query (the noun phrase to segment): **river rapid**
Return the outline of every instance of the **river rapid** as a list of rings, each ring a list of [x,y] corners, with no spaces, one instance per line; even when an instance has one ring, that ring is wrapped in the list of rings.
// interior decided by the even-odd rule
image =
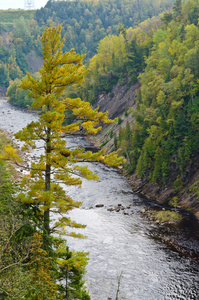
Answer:
[[[74,200],[82,201],[82,206],[70,212],[70,217],[80,223],[87,225],[86,229],[78,230],[87,236],[87,239],[81,239],[67,238],[70,249],[89,252],[89,262],[87,266],[87,272],[85,277],[92,300],[102,300],[111,299],[115,300],[118,286],[118,277],[121,276],[118,299],[139,300],[168,300],[172,299],[187,300],[199,300],[199,263],[194,259],[188,258],[174,251],[159,240],[153,238],[153,228],[149,221],[145,219],[141,216],[141,210],[146,208],[146,203],[134,193],[124,177],[114,169],[98,163],[88,163],[89,168],[97,174],[100,179],[96,182],[83,180],[82,188],[71,187],[67,188],[67,192]],[[30,113],[16,109],[8,104],[6,100],[0,100],[0,128],[4,129],[13,134],[22,128],[28,123],[39,118],[36,114]],[[72,147],[79,145],[87,146],[86,142],[81,137],[67,138],[67,146]],[[118,212],[110,210],[119,204],[125,208]],[[97,208],[95,204],[103,204],[103,207]],[[31,155],[37,155],[37,152]]]

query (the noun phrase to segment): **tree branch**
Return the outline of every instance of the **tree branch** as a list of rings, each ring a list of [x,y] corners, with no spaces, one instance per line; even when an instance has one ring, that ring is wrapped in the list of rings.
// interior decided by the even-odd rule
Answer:
[[[16,161],[13,162],[18,166],[27,170],[40,171],[45,172],[46,170],[45,169],[41,169],[29,167],[22,165],[21,165]]]

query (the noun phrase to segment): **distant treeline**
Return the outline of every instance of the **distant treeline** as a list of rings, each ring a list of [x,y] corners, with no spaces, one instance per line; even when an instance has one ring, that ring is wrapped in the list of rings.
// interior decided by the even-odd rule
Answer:
[[[92,57],[95,53],[100,40],[108,35],[119,34],[118,29],[119,22],[126,28],[137,25],[138,23],[171,7],[174,0],[157,0],[153,1],[143,0],[102,0],[98,1],[92,0],[78,0],[76,1],[48,1],[45,7],[35,11],[14,10],[0,11],[0,86],[8,87],[10,80],[23,77],[27,71],[34,71],[37,67],[35,63],[41,55],[41,45],[37,38],[43,31],[46,26],[63,23],[62,34],[65,39],[65,44],[64,51],[68,51],[73,47],[79,54],[86,54],[87,59]]]
[[[174,0],[101,0],[98,1],[94,0],[78,0],[72,1],[68,0],[66,1],[48,1],[45,7],[37,10],[35,15],[37,22],[41,27],[43,24],[48,25],[52,23],[63,23],[63,28],[62,33],[66,40],[65,50],[68,51],[73,47],[78,53],[82,54],[86,53],[87,57],[91,58],[96,53],[96,49],[100,40],[104,38],[107,35],[118,34],[118,24],[121,23],[126,28],[133,27],[137,25],[141,22],[158,14],[170,8],[174,2]]]

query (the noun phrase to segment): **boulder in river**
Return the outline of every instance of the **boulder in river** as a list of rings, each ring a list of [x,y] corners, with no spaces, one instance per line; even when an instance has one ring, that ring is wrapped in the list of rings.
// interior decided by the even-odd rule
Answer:
[[[95,207],[97,208],[104,207],[104,204],[96,204]]]
[[[110,212],[114,211],[114,208],[108,208],[107,211],[111,211]]]

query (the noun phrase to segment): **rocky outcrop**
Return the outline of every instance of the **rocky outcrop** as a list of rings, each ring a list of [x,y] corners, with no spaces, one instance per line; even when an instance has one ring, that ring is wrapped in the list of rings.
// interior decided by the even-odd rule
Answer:
[[[137,92],[139,88],[140,85],[137,81],[137,83],[129,88],[127,84],[121,86],[118,84],[115,85],[110,93],[106,94],[100,94],[98,98],[97,105],[95,106],[99,106],[99,110],[103,112],[107,111],[108,109],[110,119],[113,119],[124,114],[125,110],[127,110],[131,107],[135,107],[135,105],[137,97]]]
[[[30,71],[33,73],[37,72],[42,66],[43,65],[43,61],[42,57],[38,56],[35,51],[30,51],[32,52],[27,55],[27,60],[29,67]]]
[[[153,199],[161,203],[166,203],[168,204],[170,200],[174,197],[178,200],[178,205],[182,208],[188,209],[189,211],[193,212],[197,219],[199,220],[199,156],[193,159],[184,171],[182,176],[178,175],[178,187],[176,183],[176,176],[177,170],[171,170],[170,178],[165,186],[161,186],[157,184],[151,183],[137,178],[136,174],[131,175],[128,179],[133,189],[141,195],[147,198]]]
[[[9,49],[10,49],[12,43],[11,40],[9,33],[6,31],[2,31],[1,34],[2,40],[5,46]]]
[[[98,96],[98,100],[95,107],[99,107],[99,110],[103,112],[108,111],[109,113],[109,118],[113,119],[119,117],[121,118],[121,122],[119,125],[117,120],[115,123],[104,125],[102,131],[95,136],[90,138],[90,142],[94,143],[97,147],[105,145],[108,152],[114,151],[114,134],[118,134],[120,126],[125,127],[128,120],[130,124],[134,122],[131,111],[135,109],[137,97],[140,85],[137,81],[137,83],[129,88],[127,84],[121,86],[118,84],[115,85],[110,93],[106,94],[101,94]],[[128,114],[124,113],[128,111],[130,112]]]

